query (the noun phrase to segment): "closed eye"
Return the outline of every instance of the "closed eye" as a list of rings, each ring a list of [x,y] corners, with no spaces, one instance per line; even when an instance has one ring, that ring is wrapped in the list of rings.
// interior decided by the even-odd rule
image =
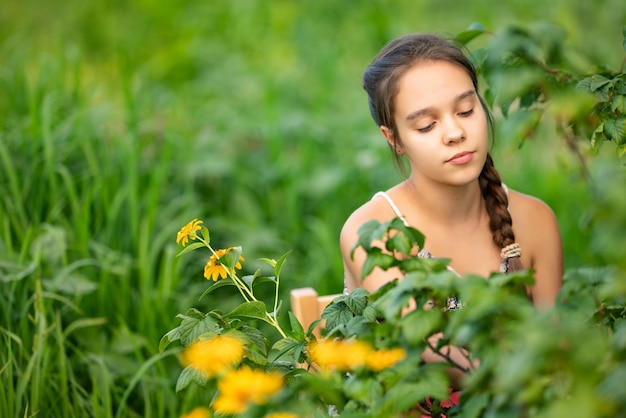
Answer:
[[[474,109],[473,108],[467,111],[461,112],[458,114],[463,117],[467,117],[472,115],[474,113]]]
[[[425,133],[429,131],[434,127],[434,123],[432,123],[428,125],[427,126],[422,128],[418,128],[417,131],[421,133]]]

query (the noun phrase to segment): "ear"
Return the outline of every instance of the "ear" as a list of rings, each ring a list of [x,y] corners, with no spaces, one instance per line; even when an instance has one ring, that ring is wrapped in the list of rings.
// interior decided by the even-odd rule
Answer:
[[[399,155],[403,155],[404,151],[401,142],[396,140],[394,133],[391,129],[383,125],[380,126],[380,131],[396,154]]]

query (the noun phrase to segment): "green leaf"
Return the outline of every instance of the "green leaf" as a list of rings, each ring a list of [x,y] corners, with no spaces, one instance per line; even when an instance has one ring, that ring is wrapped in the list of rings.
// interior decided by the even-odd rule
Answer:
[[[276,277],[280,277],[280,273],[283,265],[286,260],[287,256],[292,252],[288,251],[280,257],[278,261],[277,260],[274,266],[274,273]]]
[[[258,365],[263,367],[267,365],[268,361],[267,357],[258,352],[257,351],[246,346],[245,349],[245,357],[249,360]]]
[[[370,301],[373,302],[377,300],[381,297],[388,293],[388,292],[398,284],[399,280],[400,279],[394,279],[384,284],[377,289],[368,295]]]
[[[399,218],[395,218],[388,223],[388,230],[395,230],[404,235],[414,244],[419,248],[423,248],[425,238],[423,234],[418,230],[410,226],[405,225],[403,221]]]
[[[473,22],[468,26],[468,30],[479,30],[483,32],[487,32],[487,30],[482,23],[478,22]]]
[[[159,352],[162,354],[169,344],[173,342],[174,341],[180,340],[180,331],[179,327],[177,327],[171,330],[162,337],[159,343]]]
[[[463,417],[468,418],[479,418],[484,416],[484,412],[488,404],[489,400],[489,394],[485,393],[481,393],[481,394],[469,396],[467,399],[463,399]]]
[[[358,234],[359,238],[353,247],[351,253],[351,257],[354,252],[359,246],[365,249],[366,251],[371,248],[372,241],[377,240],[382,240],[386,232],[386,227],[376,220],[371,220],[362,225],[358,230]]]
[[[613,141],[618,145],[624,145],[626,142],[626,117],[621,117],[617,119],[609,119],[604,122],[604,133],[609,139]]]
[[[363,311],[367,305],[368,301],[367,297],[368,293],[365,289],[361,288],[356,288],[351,292],[347,295],[342,295],[334,300],[340,301],[344,301],[351,310],[355,315],[362,315]]]
[[[430,372],[416,383],[403,382],[392,387],[386,394],[383,399],[382,410],[391,412],[404,412],[415,407],[418,402],[422,402],[428,397],[440,400],[444,400],[449,396],[448,387],[448,380],[445,375],[445,373],[442,368],[438,373]]]
[[[303,340],[299,340],[289,337],[278,340],[272,347],[272,351],[279,351],[274,358],[280,358],[290,351],[294,350],[294,358],[297,359],[305,346],[305,342]]]
[[[210,243],[210,236],[208,228],[207,228],[203,225],[202,227],[201,225],[201,230],[200,230],[204,240],[208,243]]]
[[[188,387],[192,383],[196,383],[201,387],[205,387],[208,381],[207,377],[195,369],[188,366],[182,370],[177,380],[175,389],[177,393],[183,390]]]
[[[275,267],[276,265],[276,260],[268,258],[259,258],[258,260],[266,263],[272,267]]]
[[[520,271],[506,274],[498,273],[492,274],[487,282],[490,286],[499,287],[514,287],[524,285],[532,286],[535,282],[532,270],[529,269]]]
[[[242,276],[241,279],[243,281],[247,284],[250,289],[254,286],[252,285],[270,282],[274,284],[276,284],[276,279],[273,277],[261,276],[261,274],[260,270],[257,270],[254,275],[250,275]]]
[[[247,325],[243,325],[237,330],[241,331],[237,334],[243,334],[242,337],[250,342],[256,346],[263,355],[267,355],[269,347],[269,342],[267,338],[262,331],[256,328]]]
[[[210,315],[205,315],[194,309],[189,309],[185,315],[179,317],[183,318],[179,327],[181,344],[185,347],[192,343],[202,335],[208,333],[218,333],[221,327],[218,321]]]
[[[591,84],[591,77],[586,77],[577,82],[576,89],[577,90],[582,91],[588,93],[592,93]]]
[[[353,312],[345,302],[340,302],[338,303],[333,303],[327,306],[322,313],[321,317],[326,320],[326,328],[330,330],[334,329],[338,326],[348,324],[346,323],[354,317]]]
[[[434,258],[414,257],[410,257],[399,262],[399,267],[402,271],[407,273],[416,271],[419,272],[439,272],[444,271],[451,260],[443,258]]]
[[[411,345],[417,345],[423,342],[425,338],[430,336],[440,329],[443,324],[443,315],[440,309],[423,310],[414,310],[402,318],[400,322],[403,335]]]
[[[366,379],[361,377],[351,376],[346,381],[344,385],[344,391],[349,398],[357,400],[361,402],[369,408],[383,395],[383,389],[380,383],[374,379]]]
[[[381,312],[385,318],[392,321],[401,313],[402,309],[408,306],[411,299],[413,299],[414,285],[426,276],[422,273],[409,273],[393,287],[374,301],[374,308]]]
[[[205,246],[205,244],[201,242],[197,242],[189,244],[182,249],[176,256],[177,257],[192,251],[198,248]]]
[[[302,325],[294,314],[290,311],[288,311],[288,315],[291,329],[290,336],[298,340],[304,339],[304,330],[302,326]]]
[[[369,275],[376,267],[386,270],[395,265],[397,261],[394,257],[388,254],[382,252],[382,250],[378,248],[373,248],[369,250],[368,255],[363,265],[361,275],[361,279],[362,279]]]
[[[362,316],[356,316],[351,319],[345,324],[345,337],[354,336],[363,336],[371,334],[372,326],[375,326],[377,331],[380,330],[379,324],[373,324],[373,322]]]
[[[619,95],[614,97],[613,101],[611,103],[611,109],[613,112],[617,111],[621,113],[626,114],[626,96],[624,95]]]
[[[406,235],[402,234],[397,234],[389,238],[388,238],[385,244],[387,250],[392,251],[398,251],[404,254],[409,254],[413,246],[411,240]]]
[[[268,322],[267,313],[266,307],[264,303],[260,301],[251,301],[249,302],[245,302],[239,305],[229,313],[224,316],[227,317],[243,317],[259,319]]]
[[[604,123],[601,123],[594,131],[590,139],[590,144],[593,150],[597,151],[599,147],[598,136],[602,137],[604,133]]]
[[[590,77],[590,83],[589,87],[592,92],[596,92],[600,89],[604,88],[610,85],[611,81],[611,80],[603,76],[598,74],[595,74]]]
[[[236,286],[236,285],[231,278],[228,277],[224,279],[219,279],[218,281],[213,284],[202,293],[199,299],[200,300],[205,296],[210,293],[222,287],[227,286]]]
[[[462,32],[456,35],[456,39],[460,42],[466,45],[471,41],[477,37],[487,32],[487,31],[481,23],[475,22],[468,27],[468,30]]]
[[[225,266],[230,269],[234,269],[236,265],[240,260],[239,260],[242,254],[242,246],[231,247],[230,251],[227,251],[223,256],[219,258],[219,262]]]

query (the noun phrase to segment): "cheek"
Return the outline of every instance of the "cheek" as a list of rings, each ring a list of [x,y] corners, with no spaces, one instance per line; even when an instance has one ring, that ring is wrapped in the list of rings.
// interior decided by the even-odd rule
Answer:
[[[477,121],[477,128],[481,134],[483,134],[488,140],[489,127],[486,115],[483,113],[481,119],[480,117]]]

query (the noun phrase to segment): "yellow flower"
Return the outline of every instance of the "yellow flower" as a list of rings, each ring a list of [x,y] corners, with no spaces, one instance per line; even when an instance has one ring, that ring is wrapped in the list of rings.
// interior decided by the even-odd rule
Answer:
[[[403,360],[406,356],[405,350],[401,348],[393,348],[391,349],[383,349],[371,352],[367,355],[366,360],[366,364],[371,370],[378,371],[388,368]]]
[[[323,370],[335,370],[346,371],[353,370],[365,364],[367,356],[374,350],[368,345],[359,341],[329,340],[323,340],[321,341],[312,343],[309,347],[309,356],[312,361]]]
[[[177,234],[176,241],[178,244],[182,239],[181,245],[184,247],[187,243],[189,238],[195,241],[196,237],[196,231],[199,231],[201,229],[200,225],[204,222],[195,218],[190,222],[183,227],[181,229]]]
[[[183,418],[208,418],[212,417],[210,412],[207,408],[203,407],[198,407],[183,416],[180,417]]]
[[[254,370],[247,367],[242,367],[241,369],[231,371],[223,378],[218,383],[218,387],[219,393],[213,404],[213,408],[216,412],[230,414],[239,414],[244,412],[252,404],[262,404],[266,402],[269,397],[279,391],[283,385],[283,376],[276,372],[268,373],[258,370]]]
[[[238,363],[242,360],[244,353],[244,343],[238,338],[227,335],[219,335],[212,338],[203,340],[196,341],[183,351],[181,360],[184,365],[191,367],[203,373],[208,377],[212,377],[217,375],[224,370]]]
[[[265,416],[265,418],[299,418],[299,415],[293,413],[285,412],[274,412],[276,413],[271,413]]]
[[[217,281],[218,277],[223,279],[227,277],[228,272],[227,267],[222,264],[219,260],[223,256],[234,249],[234,247],[228,247],[230,248],[217,250],[214,255],[212,255],[207,263],[204,268],[204,277],[208,280],[212,279],[213,281]],[[236,270],[242,268],[240,261],[245,261],[245,260],[241,255],[235,265]]]

